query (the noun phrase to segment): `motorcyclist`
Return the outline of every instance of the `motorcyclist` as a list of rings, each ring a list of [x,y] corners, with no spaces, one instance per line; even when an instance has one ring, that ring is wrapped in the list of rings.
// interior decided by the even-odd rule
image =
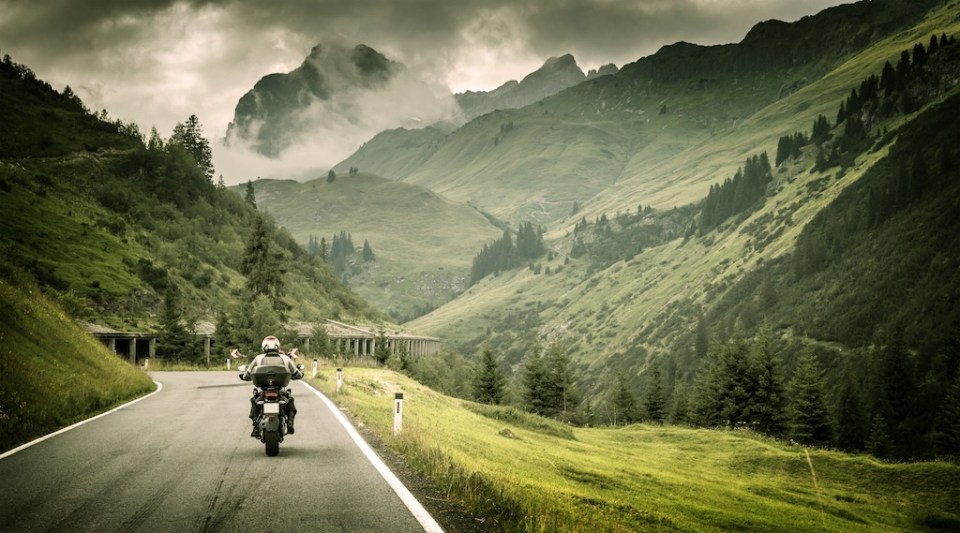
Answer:
[[[263,339],[261,347],[263,352],[254,358],[240,378],[246,381],[252,381],[251,372],[261,364],[264,358],[268,356],[275,357],[279,356],[294,380],[303,378],[303,374],[291,358],[281,351],[279,339],[274,336],[268,336]],[[253,425],[251,437],[260,437],[260,430],[257,420],[260,414],[260,407],[257,402],[262,391],[255,387],[250,401],[251,405],[249,417]],[[288,387],[284,392],[286,398],[285,413],[287,420],[287,434],[294,434],[294,419],[297,412],[292,392]]]

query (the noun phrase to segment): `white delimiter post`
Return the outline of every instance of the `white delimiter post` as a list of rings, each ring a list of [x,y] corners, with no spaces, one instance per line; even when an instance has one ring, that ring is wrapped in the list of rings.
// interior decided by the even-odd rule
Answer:
[[[399,435],[402,429],[402,415],[403,393],[395,393],[394,426],[394,434],[395,436]]]
[[[226,365],[228,372],[231,368],[231,361],[230,359],[226,359]]]
[[[315,378],[317,377],[318,369],[318,360],[315,358],[313,361],[313,373],[312,377]]]
[[[339,394],[341,389],[342,383],[342,369],[338,367],[337,372],[337,381],[336,390],[337,394]]]

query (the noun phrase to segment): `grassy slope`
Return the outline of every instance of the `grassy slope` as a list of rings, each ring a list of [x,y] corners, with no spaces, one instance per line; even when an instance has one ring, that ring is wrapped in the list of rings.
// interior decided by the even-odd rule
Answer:
[[[867,76],[880,73],[885,60],[896,64],[901,51],[912,47],[917,42],[927,43],[931,34],[954,33],[957,29],[953,6],[936,10],[927,18],[915,26],[892,36],[854,55],[826,75],[823,79],[800,88],[797,92],[747,116],[728,131],[719,136],[706,139],[682,151],[674,157],[648,165],[637,166],[637,162],[646,163],[645,159],[637,158],[625,172],[621,183],[594,198],[583,210],[588,218],[642,204],[664,209],[696,201],[706,195],[710,185],[731,176],[747,157],[765,150],[773,158],[779,137],[799,131],[809,131],[815,118],[822,113],[834,122],[838,104]]]
[[[406,378],[386,370],[346,368],[342,394],[334,396],[335,381],[323,374],[315,383],[394,448],[400,450],[414,467],[433,477],[440,488],[501,530],[598,531],[674,530],[721,531],[884,531],[915,530],[934,525],[956,527],[960,522],[954,506],[960,485],[960,468],[949,463],[884,464],[865,457],[820,450],[810,450],[815,480],[803,449],[762,438],[751,433],[637,425],[619,429],[576,429],[504,408],[485,407],[440,395]],[[392,403],[395,391],[404,393],[403,434],[392,437]]]
[[[377,261],[364,264],[364,274],[350,278],[350,285],[365,299],[385,312],[408,317],[416,306],[435,306],[445,303],[465,287],[473,257],[482,246],[500,236],[502,232],[474,209],[451,202],[433,192],[406,184],[363,173],[351,175],[342,172],[332,184],[324,178],[304,183],[285,181],[259,180],[254,185],[259,206],[267,210],[301,243],[306,244],[310,236],[325,237],[330,244],[333,234],[343,231],[351,234],[354,244],[359,247],[367,239],[375,253]]]
[[[20,443],[104,410],[153,389],[154,385],[147,375],[122,360],[84,331],[36,288],[29,285],[18,287],[0,279],[0,450],[9,449]]]
[[[804,102],[788,120],[766,126],[785,131],[764,132],[760,145],[755,142],[756,127],[745,123],[755,112],[824,75],[852,52],[918,16],[921,8],[889,2],[862,4],[830,9],[831,13],[790,24],[764,22],[752,31],[741,44],[707,47],[678,43],[625,67],[620,73],[585,82],[522,109],[497,111],[475,119],[444,139],[433,139],[427,151],[422,132],[394,132],[372,140],[348,160],[353,167],[384,169],[382,175],[400,178],[474,205],[512,222],[531,220],[552,227],[571,211],[572,203],[588,204],[587,217],[641,204],[670,207],[702,198],[711,182],[731,175],[749,152],[763,146],[773,149],[780,134],[808,127],[820,109],[817,102]],[[716,137],[729,137],[732,130],[743,136],[736,150],[713,146]],[[406,143],[417,147],[396,165],[404,170],[394,173],[385,168]],[[407,162],[413,158],[424,162],[414,169]],[[824,92],[823,102],[836,98]]]
[[[750,236],[729,225],[713,243],[699,238],[684,244],[679,240],[644,252],[629,262],[618,262],[602,272],[589,274],[585,263],[574,261],[557,274],[560,258],[550,265],[554,273],[537,276],[526,270],[486,280],[452,303],[409,324],[414,328],[446,339],[471,353],[482,340],[502,344],[510,359],[517,359],[535,330],[566,334],[582,363],[594,369],[593,379],[621,363],[642,371],[644,354],[623,354],[625,345],[641,345],[649,350],[662,351],[694,327],[698,306],[707,303],[707,292],[720,293],[762,261],[790,252],[802,227],[885,154],[885,150],[865,155],[841,179],[833,179],[836,168],[823,176],[806,172],[813,164],[812,154],[775,175],[780,189],[762,208],[741,224],[741,229],[766,216],[775,221],[766,227],[772,232],[782,226],[782,232],[760,253],[751,247]],[[711,140],[680,157],[663,163],[659,181],[666,197],[695,198],[689,191],[723,180],[731,174],[715,175],[700,185],[681,179],[672,190],[666,184],[671,171],[681,176],[683,168],[740,164],[746,156],[764,147],[774,147],[779,135],[799,129],[809,130],[814,114],[827,113],[832,116],[841,99],[869,73],[876,72],[884,60],[898,57],[900,51],[932,34],[960,32],[960,25],[950,9],[942,9],[912,30],[886,39],[859,57],[851,59],[823,79],[759,112],[751,121],[751,128],[740,128]],[[620,210],[633,211],[642,195],[630,196],[634,184],[600,196],[609,216]],[[496,323],[524,324],[528,331],[512,333],[512,340],[498,334]],[[554,247],[562,254],[569,250],[569,241],[558,231],[552,233]],[[809,116],[793,120],[791,110],[804,109],[810,101]],[[585,210],[587,218],[600,214],[591,202]],[[623,357],[641,359],[624,364]]]
[[[409,130],[402,128],[384,131],[378,134],[349,157],[335,166],[333,170],[340,176],[346,175],[350,168],[356,168],[364,173],[378,175],[390,179],[403,179],[419,166],[435,152],[447,134],[433,126],[417,130]]]

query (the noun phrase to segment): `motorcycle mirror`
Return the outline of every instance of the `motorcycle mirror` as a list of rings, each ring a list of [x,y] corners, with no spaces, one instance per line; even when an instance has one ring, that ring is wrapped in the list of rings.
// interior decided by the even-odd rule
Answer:
[[[298,370],[302,370],[304,369],[304,365],[302,364],[297,364],[296,366]]]
[[[237,368],[239,372],[246,372],[247,368],[246,365],[239,365]]]

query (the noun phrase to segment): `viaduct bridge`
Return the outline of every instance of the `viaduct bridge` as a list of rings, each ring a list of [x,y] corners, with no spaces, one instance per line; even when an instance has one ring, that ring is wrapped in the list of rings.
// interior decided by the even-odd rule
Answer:
[[[378,342],[386,342],[391,355],[404,351],[413,356],[429,355],[439,353],[441,340],[435,337],[423,336],[397,331],[383,331],[367,327],[352,325],[332,320],[327,320],[320,323],[298,323],[287,326],[297,332],[298,339],[297,343],[305,353],[309,353],[311,340],[316,338],[318,328],[322,328],[331,345],[332,352],[337,356],[356,357],[373,355],[377,349]],[[83,323],[83,327],[116,353],[135,363],[142,359],[155,357],[158,334],[146,332],[123,332],[90,323]],[[205,356],[209,364],[215,343],[214,335],[215,327],[213,323],[201,321],[196,324],[194,332],[203,342]]]

